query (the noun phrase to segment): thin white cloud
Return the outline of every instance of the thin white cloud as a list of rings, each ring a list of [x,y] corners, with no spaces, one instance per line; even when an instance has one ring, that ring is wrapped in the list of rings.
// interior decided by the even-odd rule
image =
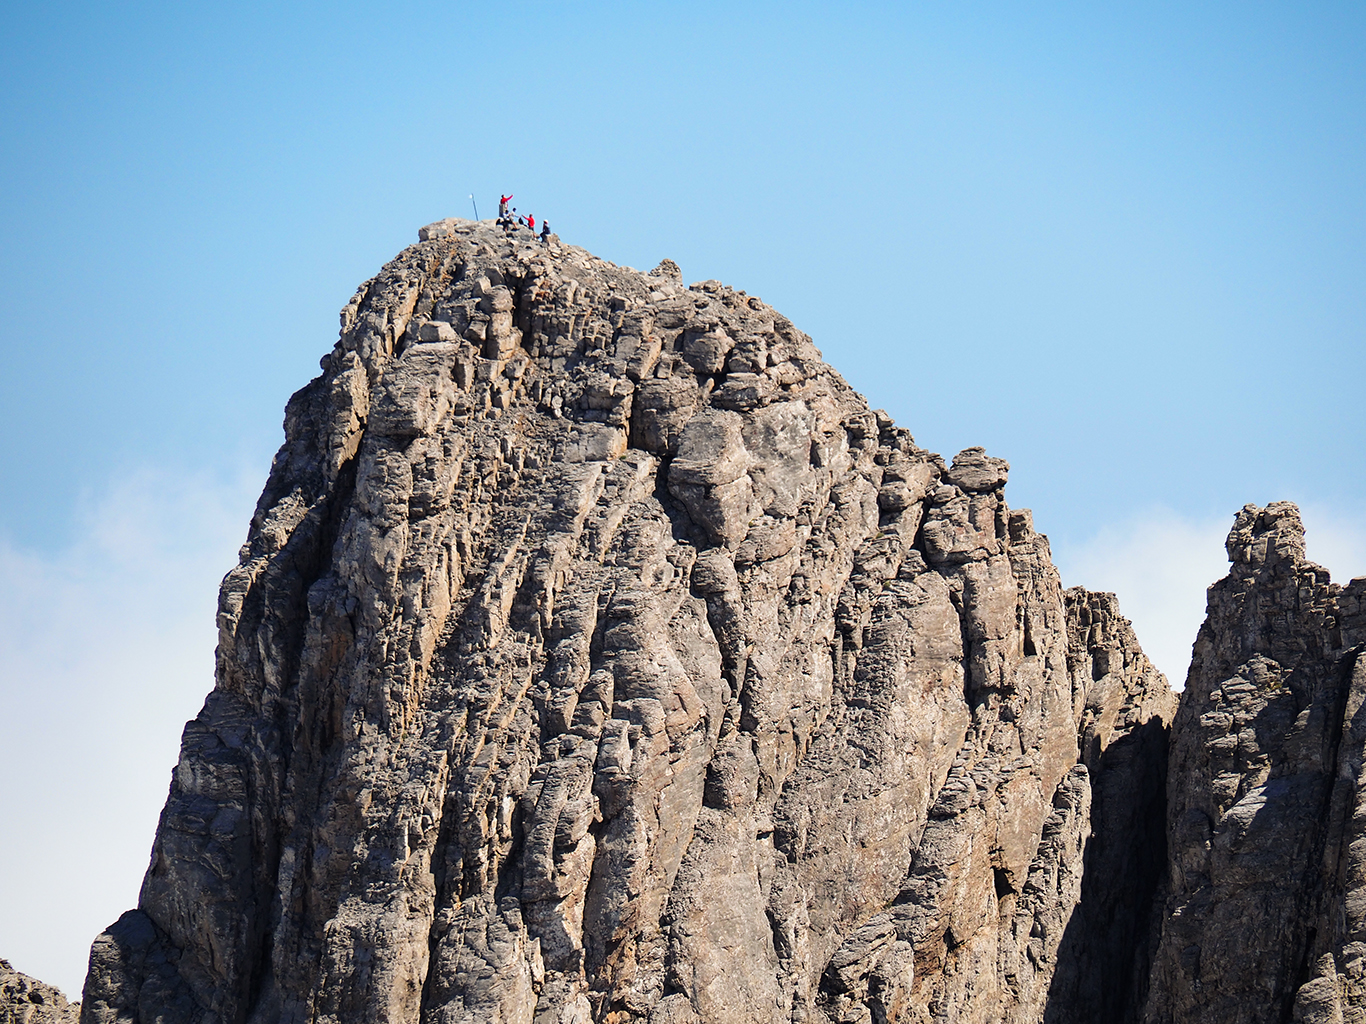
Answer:
[[[226,482],[209,477],[146,470],[130,474],[84,504],[77,540],[55,554],[25,550],[0,537],[0,716],[5,735],[0,747],[0,819],[6,823],[0,850],[0,956],[78,999],[91,939],[135,902],[185,721],[195,715],[212,684],[216,594],[220,578],[235,562],[259,484],[254,472]]]
[[[1194,640],[1204,617],[1206,588],[1227,574],[1228,565],[1223,546],[1233,515],[1207,519],[1186,518],[1168,508],[1156,507],[1123,522],[1104,526],[1088,539],[1074,544],[1054,543],[1055,558],[1065,583],[1118,594],[1122,612],[1130,618],[1145,652],[1177,689],[1183,688]],[[1329,569],[1335,581],[1342,582],[1366,572],[1366,518],[1328,504],[1302,504],[1308,557]]]
[[[1117,593],[1122,611],[1132,622],[1144,651],[1175,687],[1183,687],[1192,644],[1205,612],[1205,588],[1226,574],[1227,564],[1223,544],[1231,519],[1190,520],[1166,508],[1155,508],[1126,522],[1106,525],[1085,541],[1075,544],[1055,543],[1055,557],[1066,586],[1081,585],[1091,590]]]

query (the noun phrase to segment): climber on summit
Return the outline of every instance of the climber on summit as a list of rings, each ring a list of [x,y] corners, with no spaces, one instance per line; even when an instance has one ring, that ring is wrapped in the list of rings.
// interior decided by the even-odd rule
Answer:
[[[535,232],[535,221],[534,216],[528,214],[527,221],[527,226],[531,231],[534,238]]]
[[[548,222],[542,221],[542,229],[540,233],[540,239],[543,244],[548,245],[549,242],[550,230],[548,226]]]
[[[502,195],[500,192],[500,201],[498,209],[498,215],[500,220],[507,216],[508,208],[508,203],[513,196],[511,195]]]

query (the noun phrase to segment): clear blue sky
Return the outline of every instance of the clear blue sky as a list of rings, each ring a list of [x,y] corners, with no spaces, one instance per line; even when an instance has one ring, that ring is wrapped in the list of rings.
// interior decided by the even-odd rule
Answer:
[[[493,212],[500,189],[569,240],[615,262],[647,269],[668,255],[691,281],[715,277],[763,297],[809,332],[832,364],[929,447],[948,455],[976,443],[1012,461],[1011,505],[1032,507],[1064,565],[1099,567],[1121,548],[1142,564],[1213,546],[1213,568],[1192,569],[1194,598],[1219,569],[1218,533],[1242,503],[1288,497],[1320,510],[1347,552],[1366,504],[1366,7],[1360,3],[928,4],[120,4],[6,4],[0,59],[0,431],[0,543],[13,599],[0,669],[0,719],[45,686],[73,694],[92,684],[75,661],[45,661],[23,595],[60,592],[74,610],[47,643],[81,649],[91,609],[157,613],[175,583],[203,602],[198,669],[151,668],[165,644],[150,638],[139,655],[170,690],[128,689],[125,703],[164,698],[168,721],[192,714],[210,684],[213,587],[230,562],[276,444],[285,398],[314,375],[353,288],[438,217]],[[150,786],[128,841],[144,860],[176,744],[160,725]],[[58,954],[20,955],[22,897],[0,891],[0,954],[38,972]],[[77,970],[62,961],[52,979],[71,989]],[[113,904],[131,905],[139,865]],[[141,528],[99,533],[110,516]],[[205,564],[193,581],[172,567]],[[157,547],[147,559],[119,544]]]

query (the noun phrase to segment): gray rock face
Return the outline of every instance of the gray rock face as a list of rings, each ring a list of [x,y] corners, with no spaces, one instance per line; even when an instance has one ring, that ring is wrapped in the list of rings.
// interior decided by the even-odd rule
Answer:
[[[1028,513],[1006,507],[1007,463],[970,448],[948,465],[856,395],[793,324],[758,299],[710,281],[686,287],[671,260],[645,275],[560,244],[528,244],[467,221],[434,224],[351,299],[321,375],[290,400],[281,447],[236,566],[221,586],[216,686],[186,733],[138,906],[95,942],[81,1019],[105,1022],[496,1022],[500,1024],[1095,1020],[1142,997],[1148,917],[1162,869],[1167,729],[1176,702],[1109,596],[1064,589]]]
[[[1229,535],[1230,576],[1214,586],[1180,707],[1109,595],[1063,589],[1029,513],[1006,507],[1007,463],[972,447],[947,464],[851,391],[797,328],[759,300],[710,281],[686,288],[672,260],[643,275],[557,242],[529,244],[456,218],[432,225],[342,310],[342,336],[286,412],[286,438],[220,600],[216,687],[186,732],[139,903],[95,941],[81,1007],[0,962],[0,1022],[278,1022],[653,1022],[987,1022],[1366,1021],[1366,579],[1341,588],[1307,560],[1295,506],[1245,507]]]
[[[1326,570],[1305,560],[1303,528],[1295,505],[1284,502],[1241,510],[1227,541],[1232,572],[1209,590],[1208,617],[1200,632],[1175,724],[1171,760],[1168,880],[1145,1021],[1366,1021],[1366,798],[1361,768],[1366,750],[1366,662],[1360,655],[1366,644],[1366,578],[1342,587],[1331,584]]]
[[[71,1004],[59,990],[13,969],[8,961],[0,959],[0,1024],[76,1024],[79,1018],[80,1003]]]
[[[1044,537],[1003,499],[1009,464],[971,447],[946,464],[856,395],[791,323],[757,299],[709,281],[686,288],[672,260],[643,275],[551,240],[529,244],[464,220],[439,221],[352,298],[321,375],[289,401],[282,446],[219,604],[216,686],[185,735],[139,903],[94,941],[82,1004],[0,962],[0,1024],[264,1024],[278,1022],[716,1024],[1366,1022],[1366,578],[1339,587],[1307,560],[1298,509],[1286,502],[1241,510],[1227,541],[1231,574],[1213,586],[1180,706],[1109,595],[1061,587]]]

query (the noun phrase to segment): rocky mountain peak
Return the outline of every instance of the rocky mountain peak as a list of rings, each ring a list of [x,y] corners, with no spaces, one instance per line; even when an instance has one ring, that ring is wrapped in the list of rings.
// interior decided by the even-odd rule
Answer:
[[[1005,505],[1008,464],[971,447],[947,464],[855,393],[795,325],[757,298],[710,280],[686,287],[670,260],[646,275],[550,239],[547,244],[453,219],[430,226],[348,302],[321,376],[288,403],[285,440],[219,605],[218,683],[186,737],[139,906],[96,943],[86,1001],[90,1021],[156,1014],[246,1020],[660,1021],[904,1019],[918,1005],[944,1018],[1037,1017],[1048,1000],[1052,967],[1081,893],[1087,847],[1141,868],[1131,890],[1094,895],[1098,915],[1138,920],[1158,865],[1113,797],[1134,773],[1160,772],[1173,698],[1109,598],[1063,589],[1030,515]],[[1117,978],[1129,971],[1129,949],[1095,954]]]
[[[793,323],[758,298],[710,280],[686,287],[672,260],[645,275],[562,243],[450,218],[428,226],[342,309],[339,339],[286,409],[285,438],[219,601],[216,685],[185,735],[138,905],[95,940],[80,1014],[86,1022],[660,1024],[1183,1020],[1236,1005],[1283,1014],[1329,1005],[1357,969],[1353,867],[1360,587],[1334,588],[1307,563],[1294,506],[1244,509],[1229,539],[1234,572],[1214,589],[1181,709],[1110,595],[1063,587],[1031,514],[1007,506],[1008,463],[971,447],[946,463],[852,390]],[[1273,804],[1287,825],[1271,860],[1226,859]],[[1221,906],[1268,930],[1266,956],[1234,953],[1245,930]]]

